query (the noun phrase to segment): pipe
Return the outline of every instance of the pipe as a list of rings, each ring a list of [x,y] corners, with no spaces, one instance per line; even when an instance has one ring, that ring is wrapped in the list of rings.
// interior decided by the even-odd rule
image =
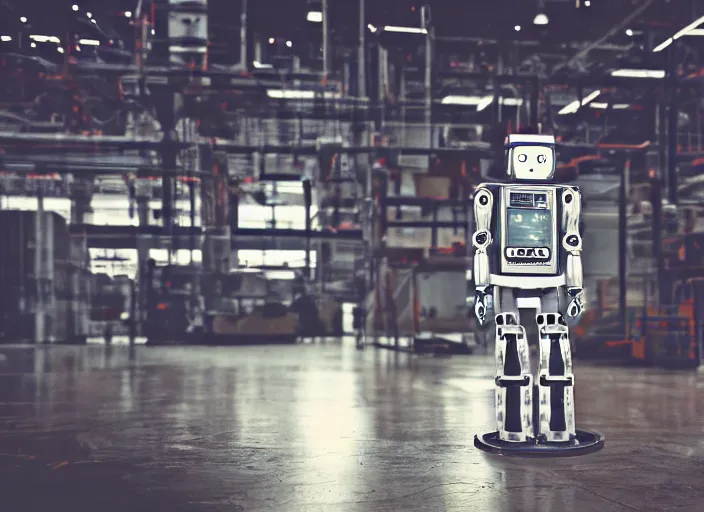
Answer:
[[[248,35],[247,26],[247,0],[242,0],[240,22],[240,63],[243,68],[248,71],[250,68],[250,62],[248,62],[247,54],[248,48],[247,39]]]
[[[328,4],[328,0],[322,0],[322,15],[323,33],[322,37],[323,39],[322,43],[323,57],[323,81],[327,81],[328,77],[329,69],[329,25]]]
[[[621,176],[619,194],[619,247],[618,260],[619,282],[619,309],[624,332],[628,332],[627,294],[628,284],[628,269],[627,265],[628,241],[627,208],[629,180],[631,161],[629,157],[624,154],[624,163],[621,172]]]
[[[359,31],[358,80],[358,97],[362,98],[366,97],[366,50],[365,43],[366,31],[365,0],[359,0]]]
[[[677,205],[678,201],[678,171],[677,164],[678,142],[678,114],[676,82],[677,78],[676,72],[677,66],[676,53],[678,46],[678,41],[674,41],[667,50],[667,76],[665,84],[666,88],[666,97],[668,102],[667,109],[667,175],[668,197],[670,204]]]

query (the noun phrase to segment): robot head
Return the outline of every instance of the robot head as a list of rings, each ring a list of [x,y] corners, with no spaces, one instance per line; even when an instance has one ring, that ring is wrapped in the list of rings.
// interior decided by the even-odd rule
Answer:
[[[510,179],[517,181],[548,181],[553,178],[555,171],[555,136],[541,135],[523,135],[515,134],[508,137],[506,145],[508,159],[507,166],[507,173]]]

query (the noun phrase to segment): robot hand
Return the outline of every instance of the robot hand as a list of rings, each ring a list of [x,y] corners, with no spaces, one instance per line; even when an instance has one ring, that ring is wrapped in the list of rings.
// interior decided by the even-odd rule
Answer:
[[[488,297],[491,293],[490,287],[483,287],[475,289],[475,297],[474,308],[475,316],[480,326],[484,326],[486,323],[488,307]]]
[[[585,308],[585,295],[582,288],[571,288],[567,290],[569,302],[566,313],[566,320],[569,325],[572,326],[578,323]]]

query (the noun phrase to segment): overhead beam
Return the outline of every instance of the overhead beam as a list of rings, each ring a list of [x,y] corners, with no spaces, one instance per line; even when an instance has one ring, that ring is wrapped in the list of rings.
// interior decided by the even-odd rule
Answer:
[[[621,21],[615,25],[600,38],[591,43],[563,62],[554,67],[551,74],[553,76],[562,69],[570,66],[575,62],[589,54],[593,50],[597,48],[616,35],[623,32],[626,27],[652,5],[659,0],[645,0],[642,4],[637,7],[633,11]]]

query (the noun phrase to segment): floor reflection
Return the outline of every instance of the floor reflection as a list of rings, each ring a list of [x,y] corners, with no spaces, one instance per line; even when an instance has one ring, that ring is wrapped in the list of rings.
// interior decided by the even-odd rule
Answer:
[[[358,352],[351,344],[334,344],[283,347],[199,348],[159,348],[118,346],[56,347],[0,347],[0,477],[31,480],[38,494],[52,496],[52,489],[70,489],[80,497],[101,482],[123,482],[135,491],[135,506],[141,506],[145,490],[165,501],[154,508],[175,510],[170,501],[192,504],[192,510],[267,510],[306,511],[433,510],[550,511],[657,510],[693,507],[704,497],[698,476],[704,469],[704,446],[701,442],[704,378],[696,374],[600,368],[579,364],[576,369],[576,401],[578,425],[604,431],[608,439],[605,451],[583,458],[536,460],[495,458],[473,448],[473,435],[493,428],[493,360],[491,356],[440,358],[369,349]],[[94,468],[75,478],[63,475],[62,486],[55,485],[52,467],[83,468],[95,461],[124,465],[99,478]],[[17,460],[41,462],[17,474]],[[96,475],[92,485],[85,485],[88,475]],[[109,485],[102,493],[111,497]]]

